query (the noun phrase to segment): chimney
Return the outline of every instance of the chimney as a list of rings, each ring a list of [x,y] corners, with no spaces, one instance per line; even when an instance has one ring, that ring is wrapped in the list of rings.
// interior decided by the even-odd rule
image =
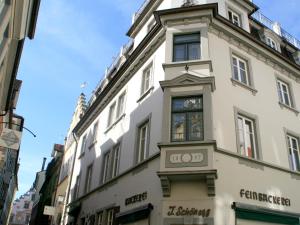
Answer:
[[[42,167],[41,171],[43,171],[45,167],[46,159],[46,157],[44,157],[43,160]]]

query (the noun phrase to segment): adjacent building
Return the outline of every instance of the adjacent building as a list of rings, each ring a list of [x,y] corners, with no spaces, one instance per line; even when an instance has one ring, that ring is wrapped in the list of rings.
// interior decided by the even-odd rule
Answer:
[[[13,199],[18,187],[18,178],[17,180],[18,166],[19,144],[20,144],[24,121],[23,117],[13,113],[17,103],[22,81],[16,79],[20,60],[24,43],[26,37],[33,39],[35,31],[36,22],[39,8],[40,0],[0,0],[0,225],[6,225],[8,221]]]
[[[34,197],[35,199],[36,190],[33,188],[31,188],[31,189],[21,196],[14,201],[12,211],[10,216],[9,225],[28,225],[30,220],[31,213],[33,205]]]
[[[147,0],[133,19],[133,23],[127,34],[131,39],[107,71],[104,78],[98,86],[83,116],[74,129],[76,147],[70,181],[71,185],[68,199],[64,224],[97,225],[127,224],[132,225],[180,225],[184,224],[231,225],[300,224],[300,200],[299,196],[300,180],[299,144],[300,138],[299,102],[300,96],[300,42],[274,22],[263,16],[253,2],[248,0]]]
[[[37,192],[37,198],[34,203],[34,207],[32,211],[29,225],[46,225],[50,224],[53,215],[54,215],[53,211],[55,203],[55,199],[57,188],[58,180],[62,159],[64,148],[64,146],[60,144],[54,144],[51,156],[52,156],[52,160],[48,163],[47,168],[44,174],[37,173],[37,179],[36,178],[35,184],[38,185]],[[46,210],[50,208],[50,211]],[[44,180],[42,183],[41,179]]]

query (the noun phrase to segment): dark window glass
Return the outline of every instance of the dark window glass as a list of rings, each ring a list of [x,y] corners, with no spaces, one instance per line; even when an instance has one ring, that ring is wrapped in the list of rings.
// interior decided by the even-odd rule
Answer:
[[[203,132],[204,128],[203,127],[203,104],[201,96],[192,96],[194,97],[174,98],[172,101],[172,116],[171,137],[172,141],[186,141],[203,140],[204,137]]]
[[[200,59],[200,33],[196,33],[192,34],[176,35],[174,37],[173,57],[173,61],[177,62],[178,61],[183,61]]]

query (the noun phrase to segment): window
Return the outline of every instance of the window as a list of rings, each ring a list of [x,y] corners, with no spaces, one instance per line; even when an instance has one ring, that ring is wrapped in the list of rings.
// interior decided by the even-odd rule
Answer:
[[[28,209],[29,208],[29,204],[31,204],[27,201],[25,201],[24,204],[24,209]]]
[[[85,193],[88,193],[90,190],[91,189],[92,175],[93,164],[89,165],[91,166],[88,166],[86,174],[85,190]]]
[[[240,15],[235,12],[231,10],[228,10],[228,17],[231,22],[237,26],[241,27],[241,22]]]
[[[148,144],[149,140],[149,120],[146,121],[146,122],[141,125],[138,129],[138,136],[137,159],[137,163],[141,162],[145,160],[147,156]]]
[[[97,214],[97,225],[103,225],[103,211],[102,211],[98,213]]]
[[[117,115],[116,116],[117,120],[124,112],[125,100],[125,92],[121,94],[118,99]]]
[[[143,71],[142,80],[141,91],[141,95],[142,95],[148,91],[150,87],[151,83],[152,68],[152,64],[150,65]]]
[[[111,126],[113,122],[115,116],[115,112],[116,104],[115,102],[110,106],[109,110],[108,123],[107,127]]]
[[[115,217],[114,213],[114,209],[109,209],[107,212],[107,223],[105,224],[109,225],[113,225],[114,221],[114,217]]]
[[[289,85],[286,83],[280,80],[277,80],[277,85],[279,98],[280,102],[288,106],[292,107],[291,95],[290,92]]]
[[[266,39],[267,46],[268,45],[272,48],[276,50],[277,50],[277,47],[276,43],[272,38],[268,37]]]
[[[181,97],[172,99],[172,110],[171,141],[189,141],[202,140],[204,139],[203,118],[203,105],[202,96],[195,96],[191,97]]]
[[[80,179],[81,175],[80,174],[76,177],[76,181],[74,189],[74,199],[77,199],[79,192],[80,183]]]
[[[296,171],[300,171],[300,157],[299,143],[299,139],[293,136],[289,135],[287,135],[288,146],[289,150],[289,158],[290,164],[292,168],[292,170]]]
[[[239,144],[239,148],[238,146],[241,155],[251,158],[257,159],[259,157],[258,156],[256,148],[256,139],[255,128],[255,124],[253,120],[243,116],[239,114],[237,119],[238,121],[238,126]]]
[[[98,127],[98,123],[97,121],[94,125],[93,130],[93,141],[95,142],[97,139]]]
[[[194,33],[192,34],[174,35],[173,46],[173,61],[177,62],[180,61],[195,60],[200,59],[200,33]]]
[[[112,177],[118,176],[117,175],[119,171],[119,159],[120,155],[119,157],[120,151],[120,146],[119,144],[117,145],[113,148],[112,154],[113,154],[112,160],[113,158],[112,171]]]
[[[118,175],[119,169],[120,150],[120,143],[117,143],[112,149],[105,153],[103,160],[103,166],[102,179],[102,183],[104,183],[111,179],[112,178]]]
[[[249,79],[248,70],[247,62],[244,60],[235,55],[232,56],[233,70],[233,79],[238,81],[247,85],[250,85]]]
[[[81,155],[85,152],[87,137],[85,134],[82,139],[81,148],[81,150],[80,155]]]
[[[109,178],[109,160],[110,152],[106,152],[108,153],[105,153],[104,157],[103,166],[103,174],[102,183],[105,183]]]

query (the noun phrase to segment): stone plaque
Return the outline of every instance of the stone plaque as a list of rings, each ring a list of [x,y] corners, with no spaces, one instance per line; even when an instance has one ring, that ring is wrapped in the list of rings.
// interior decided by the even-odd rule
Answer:
[[[208,166],[208,150],[206,149],[201,149],[199,150],[167,150],[166,152],[165,167],[168,168],[172,168],[191,167],[204,167]]]

